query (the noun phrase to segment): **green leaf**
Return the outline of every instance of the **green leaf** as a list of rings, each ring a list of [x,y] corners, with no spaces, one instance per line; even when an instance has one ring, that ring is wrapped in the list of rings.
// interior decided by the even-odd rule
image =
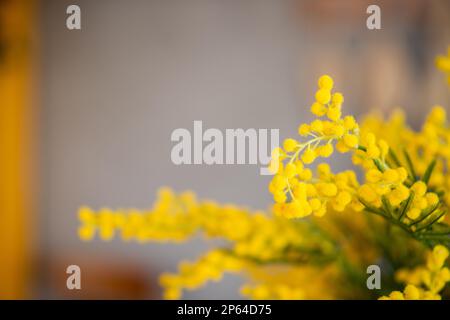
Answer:
[[[413,181],[416,181],[417,179],[416,172],[414,166],[408,153],[404,148],[403,153],[405,158],[409,169],[410,170],[410,174]]]
[[[421,232],[419,231],[424,230],[430,227],[436,222],[444,215],[446,214],[446,211],[444,210],[442,210],[431,222],[424,225],[415,230],[414,232]]]
[[[408,211],[411,204],[414,198],[414,193],[415,192],[411,191],[410,195],[404,203],[399,212],[400,212],[400,214],[398,220],[401,220],[406,213]]]
[[[422,216],[410,224],[409,223],[409,227],[413,227],[412,226],[417,224],[421,222],[431,215],[439,206],[440,204],[438,201],[438,203],[431,207],[422,211],[421,215]]]
[[[430,178],[434,168],[436,164],[436,159],[433,159],[433,160],[429,165],[426,170],[423,177],[422,176],[422,181],[427,184],[428,184]]]
[[[397,156],[393,150],[391,149],[389,149],[389,153],[388,153],[389,155],[397,166],[397,167],[401,167],[402,166]]]
[[[386,197],[387,196],[382,196],[382,201],[384,210],[390,215],[390,216],[395,218],[394,213],[394,211],[389,201]]]
[[[380,161],[379,159],[373,159],[373,161],[376,166],[380,172],[384,172],[385,170],[385,169],[383,165]]]
[[[383,210],[381,210],[369,204],[362,199],[360,197],[359,200],[365,207],[366,208],[364,209],[368,211],[384,217],[386,217]]]

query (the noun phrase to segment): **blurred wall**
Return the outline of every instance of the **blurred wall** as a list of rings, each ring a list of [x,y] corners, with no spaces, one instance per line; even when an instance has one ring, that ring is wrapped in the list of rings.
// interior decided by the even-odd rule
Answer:
[[[362,113],[374,107],[384,111],[404,102],[413,114],[425,114],[428,101],[446,100],[439,92],[431,93],[424,85],[430,78],[434,53],[445,50],[445,41],[431,30],[448,30],[428,24],[435,13],[422,9],[425,2],[403,2],[404,8],[387,8],[382,31],[368,31],[365,27],[365,1],[347,1],[346,7],[354,10],[329,9],[325,1],[260,1],[178,0],[168,1],[120,0],[76,1],[82,12],[82,31],[70,31],[65,28],[66,7],[74,1],[42,1],[43,40],[42,65],[43,73],[42,156],[43,170],[41,227],[43,231],[44,253],[49,257],[65,256],[65,262],[76,264],[78,255],[118,259],[145,266],[153,274],[166,270],[173,271],[177,261],[197,256],[207,246],[199,241],[184,246],[123,244],[119,242],[107,243],[82,243],[77,237],[77,210],[80,205],[142,208],[150,206],[158,186],[167,185],[179,190],[192,189],[200,196],[265,209],[271,202],[266,186],[270,178],[260,176],[258,166],[175,166],[170,162],[171,132],[178,127],[192,129],[193,120],[202,120],[205,128],[279,128],[282,138],[295,134],[298,123],[310,119],[309,112],[318,76],[326,71],[335,77],[338,90],[344,92],[346,112]],[[234,298],[238,280],[230,278],[225,283],[187,297]],[[436,85],[445,89],[444,79],[433,78]],[[429,61],[422,69],[422,61]]]

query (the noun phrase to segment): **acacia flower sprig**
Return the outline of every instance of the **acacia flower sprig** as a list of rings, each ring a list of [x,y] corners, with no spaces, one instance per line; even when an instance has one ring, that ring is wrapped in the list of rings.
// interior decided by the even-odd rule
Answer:
[[[303,142],[291,138],[284,140],[283,147],[274,150],[271,166],[276,173],[268,188],[273,195],[276,203],[274,210],[277,214],[289,217],[302,217],[310,215],[323,216],[326,212],[327,205],[332,205],[335,210],[342,211],[351,204],[358,208],[358,203],[351,201],[358,185],[354,172],[349,171],[333,174],[327,164],[320,164],[317,169],[317,174],[314,178],[311,169],[304,167],[315,161],[318,157],[327,158],[333,153],[335,148],[340,152],[344,153],[357,148],[359,143],[358,133],[359,129],[355,119],[351,116],[342,117],[341,107],[344,100],[343,96],[340,92],[332,93],[334,82],[330,76],[324,75],[318,81],[319,88],[315,95],[316,100],[311,107],[311,112],[319,118],[308,124],[299,125],[298,132],[302,138]]]
[[[444,221],[447,209],[442,200],[445,194],[436,190],[436,168],[442,165],[435,158],[428,156],[429,164],[426,168],[416,169],[414,164],[418,154],[427,149],[411,150],[412,143],[405,144],[409,150],[402,149],[402,158],[398,157],[395,150],[390,148],[386,140],[378,137],[371,131],[360,127],[352,116],[341,117],[341,109],[343,98],[341,93],[331,93],[334,84],[331,77],[324,75],[318,80],[319,88],[315,96],[316,100],[311,107],[311,111],[317,118],[310,123],[299,125],[299,135],[304,139],[300,140],[289,138],[284,140],[283,147],[275,149],[273,153],[272,165],[276,173],[268,187],[275,201],[274,213],[289,218],[301,218],[312,214],[321,217],[330,209],[343,212],[348,206],[355,211],[364,210],[382,217],[405,231],[414,238],[422,241],[430,246],[437,243],[448,245],[450,241]],[[319,157],[328,158],[334,151],[334,147],[340,152],[352,152],[352,162],[364,170],[365,181],[360,184],[354,172],[350,170],[335,174],[331,170],[328,164],[322,163],[318,165],[316,174],[307,166],[311,164]],[[450,144],[450,134],[446,135],[445,122],[445,112],[440,108],[434,108],[430,114],[423,131],[429,136],[435,134],[445,137],[444,143]]]

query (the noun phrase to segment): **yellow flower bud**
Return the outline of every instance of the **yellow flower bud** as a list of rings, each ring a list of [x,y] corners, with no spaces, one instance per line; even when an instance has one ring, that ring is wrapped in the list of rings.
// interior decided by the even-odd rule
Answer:
[[[323,89],[330,90],[333,88],[334,82],[332,78],[328,75],[324,75],[319,78],[318,83],[319,88]]]
[[[367,147],[372,145],[375,144],[376,139],[374,134],[372,133],[368,133],[364,135],[362,139],[364,145]]]
[[[331,143],[328,143],[322,146],[319,146],[316,150],[318,155],[325,158],[329,157],[333,153],[334,149]]]
[[[275,192],[274,197],[274,201],[278,203],[285,203],[287,199],[286,194],[282,191],[279,190]]]
[[[305,181],[308,181],[312,179],[312,171],[308,168],[304,169],[299,175],[299,178]]]
[[[78,231],[78,235],[80,239],[84,241],[88,241],[92,239],[94,237],[95,233],[95,227],[87,225],[82,225],[84,226],[79,227]]]
[[[367,156],[370,158],[378,158],[380,155],[380,149],[374,145],[369,145],[371,146],[367,147]]]
[[[340,119],[341,115],[341,110],[339,108],[335,107],[330,107],[329,109],[328,107],[327,116],[328,118],[333,121],[338,121]]]
[[[316,92],[315,97],[316,101],[322,104],[327,104],[331,99],[331,95],[330,90],[324,89],[320,89]]]
[[[355,135],[351,134],[347,134],[343,136],[343,140],[345,144],[348,148],[356,148],[358,145],[358,137]]]
[[[281,175],[275,175],[272,180],[272,182],[276,190],[283,190],[287,187],[287,183],[286,178]]]
[[[297,175],[297,167],[292,163],[288,163],[285,167],[284,171],[284,175],[288,178],[291,178]]]
[[[373,189],[373,188],[366,184],[363,185],[358,188],[358,194],[361,198],[370,203],[374,202],[377,198],[378,197],[376,193]]]
[[[446,114],[445,109],[441,106],[437,106],[439,105],[435,106],[434,106],[430,113],[428,117],[428,120],[435,124],[440,125],[444,124],[446,120]]]
[[[411,186],[411,190],[414,191],[415,196],[420,197],[424,196],[427,190],[427,188],[426,184],[422,181],[417,181]]]
[[[413,220],[417,219],[420,215],[421,214],[421,210],[417,208],[410,208],[412,209],[408,210],[407,214],[408,218],[409,218]]]
[[[292,152],[296,150],[296,149],[299,145],[299,143],[294,139],[289,138],[284,140],[283,145],[284,149],[288,152]]]
[[[313,184],[306,184],[306,193],[308,197],[316,197],[318,193],[317,194],[317,190]]]
[[[388,169],[384,171],[382,175],[383,180],[384,180],[389,183],[394,183],[398,181],[399,177],[397,170],[393,169]]]
[[[298,129],[298,131],[299,135],[303,136],[307,136],[310,132],[311,130],[309,125],[307,124],[301,124]]]
[[[396,169],[399,176],[399,182],[404,182],[407,178],[408,174],[406,169],[402,167],[400,167]]]
[[[337,105],[341,105],[343,103],[344,99],[343,95],[340,93],[338,92],[333,94],[332,99],[333,104]]]
[[[309,203],[313,211],[315,211],[319,210],[322,206],[322,204],[320,200],[316,198],[314,198],[309,200]]]
[[[313,121],[312,121],[310,125],[311,130],[317,132],[317,133],[321,133],[323,129],[323,122],[321,120],[317,119]]]
[[[310,109],[313,114],[319,117],[326,115],[327,109],[324,105],[317,102],[314,102],[311,107],[311,109]]]
[[[416,286],[412,285],[407,285],[404,291],[404,293],[405,299],[410,300],[416,300],[420,298],[420,292],[418,288]]]
[[[344,119],[344,126],[346,130],[353,130],[357,125],[354,117],[352,116],[346,116]]]
[[[304,170],[304,166],[302,162],[300,160],[296,160],[294,163],[296,167],[297,173],[298,174],[299,174]]]
[[[331,183],[319,183],[316,185],[316,189],[317,187],[319,193],[323,195],[323,196],[330,197],[336,196],[337,192],[337,188],[335,184]]]
[[[345,143],[341,140],[339,140],[336,144],[336,148],[340,153],[344,153],[349,151],[349,149]]]
[[[449,256],[449,252],[446,247],[445,247],[442,245],[438,245],[434,247],[433,250],[432,254],[436,262],[439,267],[442,267],[445,261],[448,257]]]
[[[323,177],[327,177],[331,174],[331,170],[329,165],[326,163],[322,163],[317,166],[317,171],[319,175],[319,176]]]
[[[367,182],[372,183],[376,183],[380,181],[382,177],[383,174],[377,169],[369,169],[371,170],[367,171],[366,175],[365,175]]]
[[[352,198],[349,192],[345,191],[341,191],[336,197],[336,201],[343,206],[345,206],[351,202]]]
[[[439,198],[436,193],[433,193],[429,192],[428,194],[427,192],[425,196],[428,206],[432,206],[436,205],[439,201]]]
[[[399,291],[394,291],[389,295],[390,299],[395,300],[404,300],[404,298],[403,293],[402,293]]]
[[[406,187],[403,185],[398,185],[396,189],[395,189],[398,193],[399,198],[403,200],[402,201],[407,199],[408,198],[410,194],[410,190]]]
[[[302,158],[302,160],[305,164],[309,164],[313,162],[316,158],[317,156],[315,150],[308,148],[303,154],[301,158]]]

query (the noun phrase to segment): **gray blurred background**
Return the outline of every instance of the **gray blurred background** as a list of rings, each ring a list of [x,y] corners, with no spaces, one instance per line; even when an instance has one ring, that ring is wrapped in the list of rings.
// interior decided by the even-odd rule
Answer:
[[[278,128],[282,139],[295,134],[299,123],[310,120],[309,107],[313,100],[317,78],[325,72],[334,77],[337,89],[345,95],[344,112],[359,116],[373,109],[386,112],[399,105],[407,110],[410,123],[416,127],[433,104],[449,105],[449,95],[443,75],[434,68],[434,56],[445,52],[450,40],[450,1],[441,0],[376,1],[224,0],[76,0],[47,0],[40,7],[42,25],[41,60],[41,149],[40,226],[42,262],[39,296],[51,298],[66,297],[68,293],[61,289],[57,273],[64,277],[65,265],[78,264],[94,281],[106,273],[105,282],[116,277],[135,284],[139,294],[132,295],[133,289],[109,295],[100,282],[90,296],[103,297],[160,298],[156,275],[163,271],[175,271],[177,262],[183,259],[193,259],[210,246],[199,239],[182,246],[124,244],[119,241],[82,243],[77,236],[77,210],[81,205],[143,208],[150,207],[160,186],[169,186],[178,191],[190,189],[202,197],[264,209],[272,202],[266,187],[270,177],[260,176],[257,165],[174,166],[170,159],[172,131],[177,128],[192,129],[194,120],[202,120],[205,128]],[[186,295],[187,298],[237,298],[238,278],[230,276],[223,282]],[[70,3],[81,6],[82,31],[70,31],[65,27],[66,9]],[[369,4],[379,4],[382,11],[382,30],[369,31],[366,27],[366,9]]]

